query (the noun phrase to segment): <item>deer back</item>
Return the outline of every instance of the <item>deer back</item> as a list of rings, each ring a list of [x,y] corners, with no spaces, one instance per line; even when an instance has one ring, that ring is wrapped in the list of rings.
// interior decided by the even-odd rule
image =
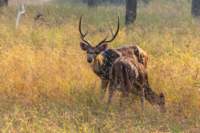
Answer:
[[[129,45],[131,46],[126,46],[119,48],[115,49],[120,52],[121,52],[122,56],[128,57],[130,58],[134,58],[136,57],[139,63],[143,64],[146,69],[147,67],[148,57],[147,53],[143,50],[137,45]]]

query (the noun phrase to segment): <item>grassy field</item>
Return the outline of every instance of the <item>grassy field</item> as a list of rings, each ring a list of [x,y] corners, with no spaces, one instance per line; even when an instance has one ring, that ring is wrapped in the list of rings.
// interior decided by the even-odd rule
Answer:
[[[8,9],[0,9],[0,129],[2,133],[46,133],[48,132],[57,133],[63,132],[70,133],[155,133],[166,132],[179,133],[183,132],[188,133],[200,133],[200,25],[199,21],[193,19],[190,15],[190,4],[187,0],[177,1],[154,0],[147,6],[140,5],[138,13],[138,18],[134,26],[127,31],[123,25],[124,11],[124,6],[113,6],[103,5],[95,9],[87,9],[86,5],[74,4],[68,4],[59,6],[48,5],[44,7],[31,6],[27,8],[27,13],[22,19],[19,29],[15,29],[15,8],[11,7]],[[99,100],[99,80],[86,62],[85,53],[80,50],[79,45],[80,40],[78,30],[78,21],[81,14],[84,14],[84,30],[89,29],[90,33],[88,39],[95,43],[102,39],[107,31],[109,26],[115,27],[118,14],[121,20],[121,29],[118,38],[109,46],[114,48],[126,44],[138,44],[148,53],[150,58],[148,66],[149,77],[151,85],[156,92],[163,92],[166,96],[167,112],[163,114],[146,102],[145,105],[144,118],[140,111],[140,102],[135,98],[134,103],[130,98],[126,101],[124,109],[119,107],[119,93],[115,94],[110,110],[105,112],[107,97],[102,101]],[[44,12],[44,19],[34,23],[34,15],[39,11]]]

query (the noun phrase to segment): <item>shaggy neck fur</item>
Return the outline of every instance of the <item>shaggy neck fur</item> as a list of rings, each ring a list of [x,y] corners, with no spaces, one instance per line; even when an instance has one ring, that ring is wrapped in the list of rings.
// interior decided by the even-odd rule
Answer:
[[[91,65],[92,68],[95,73],[100,77],[105,80],[108,80],[109,78],[109,72],[111,68],[113,63],[120,55],[118,52],[112,49],[109,49],[105,51],[96,56],[95,60],[94,61]]]

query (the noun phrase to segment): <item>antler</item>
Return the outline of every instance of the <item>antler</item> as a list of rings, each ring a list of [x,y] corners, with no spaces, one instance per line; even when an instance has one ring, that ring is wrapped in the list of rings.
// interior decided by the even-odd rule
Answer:
[[[118,34],[120,25],[119,21],[119,17],[118,15],[118,20],[117,29],[114,35],[112,29],[111,31],[112,37],[109,41],[108,39],[107,41],[108,35],[97,45],[97,47],[103,44],[112,42],[117,36]]]
[[[79,26],[79,30],[80,36],[82,41],[89,45],[91,44],[86,40],[85,39],[86,35],[87,37],[88,32],[84,33],[82,31],[82,18],[83,16],[80,17]]]

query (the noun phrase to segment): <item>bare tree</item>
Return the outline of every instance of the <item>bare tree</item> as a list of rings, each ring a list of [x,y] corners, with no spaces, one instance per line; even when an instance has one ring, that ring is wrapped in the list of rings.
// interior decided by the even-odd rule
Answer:
[[[126,14],[125,23],[126,25],[133,24],[136,19],[137,13],[137,0],[126,0]]]
[[[0,0],[0,7],[4,6],[8,6],[8,0]]]
[[[196,16],[200,17],[200,0],[192,0],[192,15],[196,17],[198,17]]]
[[[25,14],[26,10],[25,11],[25,6],[26,5],[23,4],[19,5],[16,18],[16,30],[18,27],[20,22],[21,16]]]

